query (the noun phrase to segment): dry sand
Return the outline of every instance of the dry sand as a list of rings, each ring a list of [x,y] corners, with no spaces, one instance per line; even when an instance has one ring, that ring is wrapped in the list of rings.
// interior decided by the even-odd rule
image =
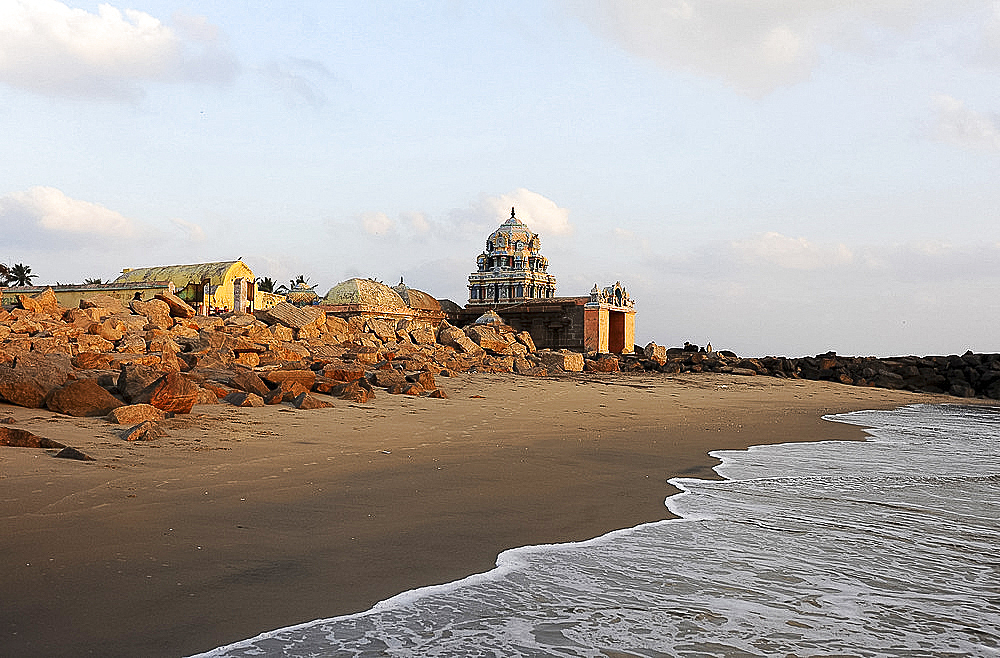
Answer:
[[[789,441],[861,438],[859,428],[820,420],[823,414],[924,402],[955,402],[952,398],[818,382],[709,374],[668,376],[615,374],[543,379],[495,375],[462,375],[438,382],[451,397],[444,400],[383,395],[367,405],[340,403],[333,409],[298,411],[285,406],[254,409],[217,405],[195,407],[193,414],[168,421],[169,436],[153,442],[126,444],[108,422],[0,405],[0,416],[14,416],[15,426],[75,447],[97,457],[96,463],[56,459],[51,451],[0,447],[0,584],[0,656],[184,656],[294,623],[360,611],[395,593],[491,569],[500,550],[523,545],[580,540],[670,516],[662,501],[675,492],[666,480],[676,476],[713,477],[710,450]]]

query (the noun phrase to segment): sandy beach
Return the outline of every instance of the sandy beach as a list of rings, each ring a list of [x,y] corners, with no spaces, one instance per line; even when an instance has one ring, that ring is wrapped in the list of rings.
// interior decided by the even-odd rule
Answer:
[[[339,401],[335,408],[303,411],[284,406],[259,408],[207,405],[167,422],[169,436],[150,442],[127,443],[118,436],[122,428],[98,419],[76,418],[0,404],[0,417],[14,417],[12,425],[80,449],[97,459],[90,463],[55,458],[52,451],[0,447],[0,503],[3,598],[0,654],[23,656],[184,656],[295,623],[360,611],[399,592],[491,569],[498,553],[515,546],[587,539],[615,529],[670,517],[662,501],[675,492],[666,480],[678,476],[712,477],[710,450],[789,441],[862,438],[859,428],[821,420],[823,414],[894,407],[919,402],[957,402],[955,398],[811,381],[725,375],[579,375],[545,379],[502,375],[466,374],[438,380],[448,400],[384,394],[364,405]]]

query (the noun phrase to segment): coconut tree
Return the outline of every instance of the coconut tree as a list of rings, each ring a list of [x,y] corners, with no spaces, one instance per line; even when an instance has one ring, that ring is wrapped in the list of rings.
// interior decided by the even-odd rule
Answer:
[[[102,278],[88,278],[84,279],[84,285],[102,284],[103,282]]]
[[[8,285],[10,278],[11,274],[10,269],[6,264],[0,262],[0,286]]]
[[[295,290],[304,288],[307,289],[311,289],[317,287],[314,285],[309,287],[309,281],[307,276],[301,274],[291,280],[289,285],[282,284],[278,288],[276,292],[283,293],[287,293]]]
[[[272,293],[274,292],[274,288],[275,282],[269,277],[262,278],[257,278],[256,282],[257,288],[260,291]]]
[[[18,286],[32,286],[32,280],[38,276],[31,274],[31,267],[20,263],[10,267],[9,283],[13,283]]]

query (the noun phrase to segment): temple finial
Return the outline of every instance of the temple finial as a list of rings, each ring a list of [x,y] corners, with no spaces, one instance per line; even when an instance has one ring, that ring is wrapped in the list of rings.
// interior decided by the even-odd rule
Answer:
[[[514,208],[512,205],[511,214],[511,218],[514,218],[515,216]]]

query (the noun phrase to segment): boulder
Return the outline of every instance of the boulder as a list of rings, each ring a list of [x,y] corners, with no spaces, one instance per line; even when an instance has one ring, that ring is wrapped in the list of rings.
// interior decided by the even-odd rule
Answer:
[[[59,304],[53,289],[48,286],[45,290],[33,296],[25,295],[17,295],[18,301],[22,308],[36,313],[41,313],[60,318],[67,310]]]
[[[492,326],[479,324],[481,325],[473,325],[465,329],[465,334],[478,345],[483,349],[492,354],[499,355],[509,355],[513,353],[510,344],[500,336],[499,332]]]
[[[303,392],[292,400],[292,405],[299,409],[315,409],[332,407],[333,404],[307,392]]]
[[[122,434],[123,439],[130,442],[137,441],[147,441],[162,437],[166,435],[165,430],[152,420],[145,420],[125,430]]]
[[[430,391],[435,389],[436,385],[434,376],[429,370],[412,374],[406,376],[406,380],[410,382],[419,384],[426,390]]]
[[[98,335],[85,334],[77,337],[76,342],[78,354],[86,352],[101,353],[106,353],[114,350],[114,344]]]
[[[288,370],[281,369],[268,371],[262,377],[266,381],[276,385],[287,381],[296,382],[307,390],[311,389],[316,380],[316,373],[310,370],[300,369],[290,369]]]
[[[263,397],[265,404],[277,404],[283,402],[293,401],[297,397],[303,393],[309,392],[309,390],[296,380],[291,379],[279,382],[278,386]]]
[[[585,362],[585,371],[590,372],[599,372],[603,373],[620,372],[619,358],[611,355],[602,355],[595,359],[587,359]]]
[[[445,399],[448,397],[446,393],[440,389],[435,389],[429,393],[427,397],[432,398],[441,399]]]
[[[525,346],[529,352],[536,352],[536,347],[530,333],[526,331],[516,333],[515,338],[518,343]]]
[[[46,396],[45,404],[50,411],[78,417],[87,417],[106,416],[114,409],[125,404],[112,395],[94,379],[83,379],[68,382],[65,386],[54,390]]]
[[[383,388],[390,388],[394,386],[401,386],[407,383],[405,375],[399,371],[391,369],[387,370],[377,370],[372,373],[370,377],[370,381],[373,386],[377,386]]]
[[[375,397],[374,392],[370,385],[365,378],[340,385],[330,392],[331,394],[345,400],[361,403],[367,402]]]
[[[323,376],[329,379],[344,382],[355,381],[364,377],[365,373],[364,369],[352,367],[344,365],[329,365],[322,370]]]
[[[253,393],[263,398],[271,390],[258,375],[251,370],[244,368],[237,368],[233,374],[226,383],[230,386],[249,393]]]
[[[254,393],[250,393],[245,391],[235,391],[224,397],[223,401],[238,407],[263,407],[265,403],[262,397]]]
[[[271,322],[280,324],[291,329],[299,329],[311,325],[319,326],[321,314],[325,318],[325,314],[322,310],[309,307],[300,308],[288,302],[282,302],[263,312]]]
[[[483,354],[483,349],[471,339],[459,328],[448,325],[442,327],[438,335],[438,339],[441,344],[453,347],[460,352],[466,354],[473,356],[479,356]]]
[[[654,342],[651,342],[643,348],[643,356],[661,366],[665,364],[667,360],[667,354],[666,347],[658,345]]]
[[[582,354],[563,349],[558,351],[552,350],[543,350],[538,352],[538,356],[546,367],[550,369],[556,369],[568,372],[582,372],[584,367],[584,356]]]
[[[126,401],[132,401],[157,380],[164,375],[164,371],[158,367],[137,363],[126,363],[121,365],[119,377],[117,383],[117,388]]]
[[[186,378],[178,372],[170,372],[154,382],[132,399],[132,403],[148,403],[164,411],[184,414],[189,413],[199,397],[199,386]]]
[[[170,306],[164,301],[158,299],[154,299],[149,301],[132,300],[129,305],[132,311],[136,314],[144,317],[148,320],[148,324],[153,325],[162,329],[168,329],[172,327],[174,323],[170,310]]]
[[[60,449],[66,446],[56,441],[35,435],[28,431],[20,429],[0,426],[0,446],[31,448],[52,449]]]
[[[127,330],[127,326],[121,318],[112,316],[113,317],[106,318],[96,326],[95,334],[105,340],[113,343],[121,340]]]
[[[196,315],[196,310],[175,294],[168,292],[159,292],[154,295],[154,298],[168,304],[170,316],[184,318],[190,318]]]
[[[113,296],[108,294],[99,293],[84,297],[79,303],[80,309],[89,309],[93,308],[106,309],[112,314],[125,312],[126,307],[120,300]]]
[[[133,425],[148,421],[152,421],[156,422],[164,420],[166,416],[165,412],[149,404],[122,405],[114,409],[107,415],[106,419],[109,422],[122,425]]]
[[[433,345],[436,341],[436,337],[432,328],[419,326],[410,329],[409,334],[410,337],[413,342],[418,345]]]

